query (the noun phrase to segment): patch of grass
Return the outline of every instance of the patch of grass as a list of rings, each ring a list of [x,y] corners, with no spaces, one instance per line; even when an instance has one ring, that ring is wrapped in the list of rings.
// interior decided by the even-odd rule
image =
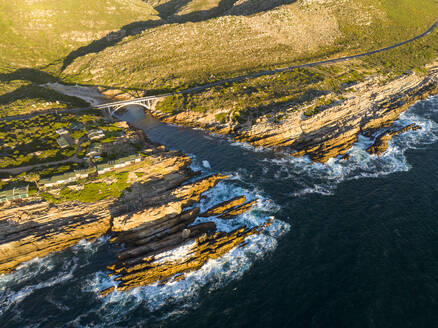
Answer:
[[[122,0],[96,0],[92,1],[82,0],[48,0],[28,1],[2,0],[0,4],[0,32],[1,36],[0,43],[0,67],[36,67],[55,63],[80,46],[88,44],[97,39],[104,37],[111,31],[118,30],[124,26],[134,22],[152,19],[157,19],[156,12],[147,4],[139,0],[126,1]]]
[[[128,188],[130,184],[127,181],[129,172],[118,172],[114,173],[109,173],[87,181],[83,181],[83,190],[75,190],[66,185],[59,193],[59,195],[54,195],[48,192],[42,192],[40,195],[47,201],[54,203],[59,203],[69,201],[77,201],[89,203],[111,198],[119,198],[122,194],[124,190]],[[104,180],[108,181],[108,183],[104,182],[100,182]]]

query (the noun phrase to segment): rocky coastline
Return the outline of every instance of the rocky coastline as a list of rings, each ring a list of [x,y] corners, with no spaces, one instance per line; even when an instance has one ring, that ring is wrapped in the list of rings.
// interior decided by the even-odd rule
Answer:
[[[195,224],[196,218],[214,217],[221,220],[228,220],[251,209],[257,200],[249,201],[243,195],[231,198],[202,212],[194,205],[199,202],[204,193],[228,177],[219,174],[198,178],[196,172],[192,171],[190,158],[178,152],[166,150],[164,146],[152,143],[143,132],[135,131],[142,136],[144,149],[149,158],[136,168],[137,176],[118,199],[107,199],[93,203],[82,203],[78,201],[51,203],[38,198],[28,201],[19,200],[0,204],[0,274],[10,273],[26,261],[68,248],[82,240],[93,240],[105,235],[110,236],[109,242],[118,250],[117,257],[107,270],[118,284],[101,292],[102,297],[116,290],[124,291],[140,286],[183,279],[186,273],[199,269],[210,259],[218,258],[239,245],[245,245],[245,239],[251,235],[261,233],[272,221],[257,227],[249,228],[242,226],[230,232],[217,231],[215,222],[206,220]],[[376,136],[374,145],[366,150],[371,154],[380,155],[384,153],[391,138],[401,133],[420,128],[412,124],[397,130],[391,126],[407,108],[417,101],[438,92],[438,65],[428,67],[428,75],[422,76],[412,73],[394,79],[387,83],[380,83],[377,77],[355,85],[345,96],[343,100],[310,117],[305,116],[301,111],[285,111],[281,122],[274,122],[267,117],[260,117],[255,124],[221,124],[199,113],[183,112],[176,115],[164,114],[153,109],[151,114],[164,122],[202,128],[211,132],[231,135],[236,141],[245,142],[257,147],[266,147],[295,156],[308,155],[313,161],[324,162],[339,155],[344,161],[349,159],[348,151],[357,140],[359,135]],[[171,257],[172,250],[185,244],[185,255],[177,258]],[[118,98],[128,96],[113,89],[103,93]]]
[[[198,178],[197,173],[190,168],[191,162],[190,158],[178,152],[166,150],[163,146],[152,143],[144,136],[144,150],[149,154],[146,160],[131,169],[138,176],[118,199],[107,199],[93,203],[83,203],[76,201],[57,203],[50,203],[40,198],[12,201],[0,204],[0,274],[11,273],[26,261],[68,248],[83,240],[93,240],[105,235],[110,236],[109,242],[117,248],[118,254],[114,261],[114,265],[108,268],[112,275],[117,274],[116,280],[122,281],[119,290],[125,290],[150,283],[167,281],[173,277],[183,278],[184,273],[199,268],[209,259],[218,257],[244,242],[247,236],[259,232],[264,228],[248,229],[244,226],[230,233],[217,232],[215,223],[208,221],[196,224],[195,219],[199,216],[206,218],[213,216],[226,220],[250,209],[255,202],[247,202],[243,195],[218,204],[201,214],[199,207],[193,207],[205,193],[227,177],[219,174]],[[188,243],[192,246],[187,256],[173,261],[161,262],[157,260],[162,253]],[[105,296],[116,287],[101,293]]]
[[[246,143],[256,147],[265,147],[295,156],[302,156],[307,155],[314,161],[323,163],[334,157],[345,155],[357,140],[359,135],[371,136],[381,129],[390,127],[408,107],[420,100],[438,93],[438,66],[434,64],[427,67],[427,73],[421,75],[412,72],[398,77],[389,81],[382,81],[382,77],[376,76],[372,77],[345,90],[342,101],[334,103],[327,108],[309,117],[305,115],[302,111],[293,109],[282,111],[280,120],[274,120],[267,115],[258,118],[256,122],[233,123],[220,123],[215,120],[215,115],[183,111],[176,114],[162,113],[153,108],[151,114],[163,122],[199,128],[212,132],[231,136],[236,141]],[[303,104],[303,107],[312,105]]]

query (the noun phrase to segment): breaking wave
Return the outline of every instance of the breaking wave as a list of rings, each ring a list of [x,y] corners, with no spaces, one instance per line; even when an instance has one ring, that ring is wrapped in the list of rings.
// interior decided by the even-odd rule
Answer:
[[[348,152],[351,158],[347,161],[343,161],[339,158],[332,158],[326,164],[315,163],[306,157],[297,158],[289,156],[283,156],[279,158],[267,157],[263,160],[266,164],[262,170],[267,179],[290,180],[295,185],[297,190],[291,192],[291,196],[301,196],[312,193],[327,195],[333,194],[339,183],[349,180],[383,176],[398,172],[407,172],[411,167],[405,154],[406,150],[419,149],[438,141],[438,123],[432,119],[432,114],[438,110],[438,96],[418,103],[403,113],[393,126],[396,130],[412,123],[419,125],[422,129],[414,131],[409,131],[394,137],[390,140],[388,149],[382,156],[371,155],[366,152],[367,148],[373,144],[375,137],[383,131],[380,131],[370,138],[359,136],[358,142]],[[239,174],[247,175],[247,172],[240,170]]]
[[[105,314],[105,318],[111,318],[110,322],[117,319],[120,315],[120,310],[124,313],[133,311],[141,306],[153,312],[165,307],[173,306],[172,311],[166,312],[164,316],[180,315],[187,310],[197,306],[200,292],[210,292],[225,285],[232,280],[240,278],[252,265],[258,259],[262,258],[277,247],[277,239],[290,229],[290,225],[285,222],[275,219],[274,215],[278,210],[278,206],[258,192],[252,192],[236,185],[229,181],[223,181],[204,194],[203,200],[197,205],[204,211],[218,203],[236,196],[245,195],[248,201],[256,199],[258,200],[253,209],[231,220],[223,220],[215,217],[205,218],[197,218],[194,224],[206,221],[212,221],[216,223],[218,230],[228,232],[244,225],[249,228],[259,226],[272,218],[273,222],[262,234],[249,236],[244,245],[237,246],[231,251],[218,259],[210,260],[199,270],[186,274],[185,279],[168,283],[164,285],[155,284],[136,288],[123,292],[114,292],[102,299],[101,309]],[[91,292],[98,294],[103,290],[112,286],[116,286],[117,282],[107,276],[107,272],[99,271],[84,284],[84,292]],[[191,242],[176,249],[159,255],[164,260],[183,258],[190,248]]]

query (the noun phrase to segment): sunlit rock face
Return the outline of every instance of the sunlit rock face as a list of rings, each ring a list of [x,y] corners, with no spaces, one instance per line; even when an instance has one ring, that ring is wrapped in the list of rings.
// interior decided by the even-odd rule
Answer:
[[[213,206],[202,213],[199,207],[191,207],[200,201],[205,193],[227,178],[225,175],[217,174],[189,181],[195,177],[195,173],[188,167],[192,164],[190,158],[180,153],[165,150],[162,146],[150,144],[146,136],[142,135],[142,145],[148,149],[148,157],[130,172],[127,181],[131,184],[118,199],[111,198],[91,203],[84,203],[77,201],[67,201],[55,204],[37,199],[30,201],[18,201],[2,204],[0,215],[0,273],[9,273],[22,263],[69,247],[83,240],[94,240],[106,234],[110,235],[115,247],[121,243],[126,247],[118,252],[118,262],[109,268],[113,274],[121,275],[117,280],[123,281],[117,290],[127,290],[135,287],[157,282],[164,282],[172,278],[182,279],[185,273],[199,269],[210,259],[218,258],[245,241],[246,237],[259,233],[271,223],[249,228],[241,226],[229,232],[218,232],[215,222],[208,221],[209,217],[228,220],[248,211],[256,204],[257,200],[247,200],[244,195],[236,196]],[[187,247],[187,253],[171,260],[160,260],[165,252],[179,247]],[[195,224],[195,219],[200,216],[207,221]],[[116,288],[104,290],[101,295],[107,294]]]

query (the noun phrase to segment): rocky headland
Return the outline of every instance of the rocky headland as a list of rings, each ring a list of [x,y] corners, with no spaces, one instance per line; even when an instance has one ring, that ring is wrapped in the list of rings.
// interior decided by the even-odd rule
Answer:
[[[26,261],[68,248],[82,240],[93,240],[104,235],[110,235],[110,241],[119,251],[110,270],[121,282],[119,289],[124,290],[155,282],[164,282],[177,275],[179,280],[183,278],[184,273],[199,268],[209,259],[218,257],[244,242],[247,236],[263,231],[263,227],[248,229],[243,226],[230,233],[218,232],[214,223],[204,219],[202,223],[194,223],[198,216],[205,218],[213,216],[226,220],[250,209],[255,201],[247,202],[245,196],[240,196],[216,205],[201,214],[199,208],[194,205],[201,200],[203,194],[228,177],[218,174],[200,178],[190,167],[191,161],[189,157],[178,152],[166,150],[163,146],[151,143],[144,135],[144,152],[149,155],[142,162],[128,168],[130,185],[119,198],[112,198],[92,203],[84,203],[75,201],[52,203],[36,197],[32,199],[7,202],[0,204],[0,274],[10,273]],[[190,249],[184,257],[173,260],[160,261],[160,254],[188,243]],[[103,291],[103,296],[113,289]]]
[[[165,113],[152,109],[152,115],[165,122],[200,128],[216,133],[231,135],[235,141],[248,143],[254,146],[271,148],[295,156],[301,156],[308,155],[313,161],[324,162],[331,158],[346,154],[358,138],[359,134],[370,136],[381,129],[390,127],[408,107],[418,101],[438,92],[438,66],[434,64],[429,66],[426,74],[409,73],[388,81],[379,76],[371,77],[346,89],[342,94],[342,100],[334,103],[314,115],[308,116],[301,110],[292,109],[279,111],[276,119],[269,115],[262,116],[255,121],[223,123],[217,122],[214,113],[202,113],[190,111],[184,111],[174,114]],[[302,108],[310,107],[313,103],[303,104]]]

